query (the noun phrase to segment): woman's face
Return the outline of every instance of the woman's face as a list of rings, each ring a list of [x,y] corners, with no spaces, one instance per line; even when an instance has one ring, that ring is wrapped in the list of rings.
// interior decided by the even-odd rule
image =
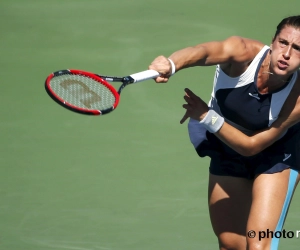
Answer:
[[[271,47],[272,50],[271,55],[271,59],[270,70],[276,75],[283,77],[287,77],[296,71],[300,66],[300,29],[297,29],[291,26],[285,26],[273,41]]]

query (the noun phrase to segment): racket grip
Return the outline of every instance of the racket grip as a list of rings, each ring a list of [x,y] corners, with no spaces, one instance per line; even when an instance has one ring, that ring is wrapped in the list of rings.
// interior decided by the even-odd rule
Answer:
[[[148,70],[144,71],[130,75],[130,78],[131,76],[134,80],[134,83],[141,82],[139,81],[144,81],[149,79],[153,79],[159,76],[160,75],[157,71],[153,70]]]

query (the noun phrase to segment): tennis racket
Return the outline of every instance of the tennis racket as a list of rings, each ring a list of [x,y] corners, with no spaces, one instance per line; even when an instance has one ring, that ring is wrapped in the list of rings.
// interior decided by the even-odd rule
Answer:
[[[107,114],[116,109],[119,103],[121,91],[129,84],[136,83],[150,79],[156,78],[160,74],[154,70],[148,70],[123,77],[119,77],[105,76],[79,70],[67,69],[69,70],[62,70],[52,73],[46,78],[45,85],[45,89],[52,99],[69,110],[83,114],[94,115],[100,115]],[[117,90],[108,82],[122,82],[121,86]]]

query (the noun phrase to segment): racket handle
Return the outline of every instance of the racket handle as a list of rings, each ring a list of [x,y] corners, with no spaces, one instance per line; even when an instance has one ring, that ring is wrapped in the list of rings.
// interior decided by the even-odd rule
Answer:
[[[153,70],[148,70],[144,71],[130,75],[130,78],[131,76],[134,80],[134,83],[141,82],[139,81],[144,81],[149,79],[153,79],[159,76],[160,75],[157,71]]]

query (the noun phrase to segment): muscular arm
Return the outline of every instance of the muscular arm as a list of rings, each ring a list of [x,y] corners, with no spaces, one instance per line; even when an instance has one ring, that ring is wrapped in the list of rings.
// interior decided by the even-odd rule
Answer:
[[[232,36],[222,41],[214,41],[200,44],[192,47],[189,47],[176,51],[168,57],[175,63],[176,72],[182,69],[197,66],[208,66],[220,64],[224,68],[230,67],[232,64],[239,68],[243,71],[261,49],[264,45],[257,41],[236,36]],[[170,61],[164,56],[158,56],[148,67],[159,72],[161,75],[154,80],[159,83],[168,81],[172,71]]]
[[[222,41],[214,41],[201,44],[197,45],[193,47],[188,47],[181,50],[175,52],[168,57],[173,60],[176,67],[176,71],[186,68],[196,66],[209,66],[218,64],[237,63],[245,63],[253,60],[253,59],[263,45],[260,42],[236,36],[232,36]]]

